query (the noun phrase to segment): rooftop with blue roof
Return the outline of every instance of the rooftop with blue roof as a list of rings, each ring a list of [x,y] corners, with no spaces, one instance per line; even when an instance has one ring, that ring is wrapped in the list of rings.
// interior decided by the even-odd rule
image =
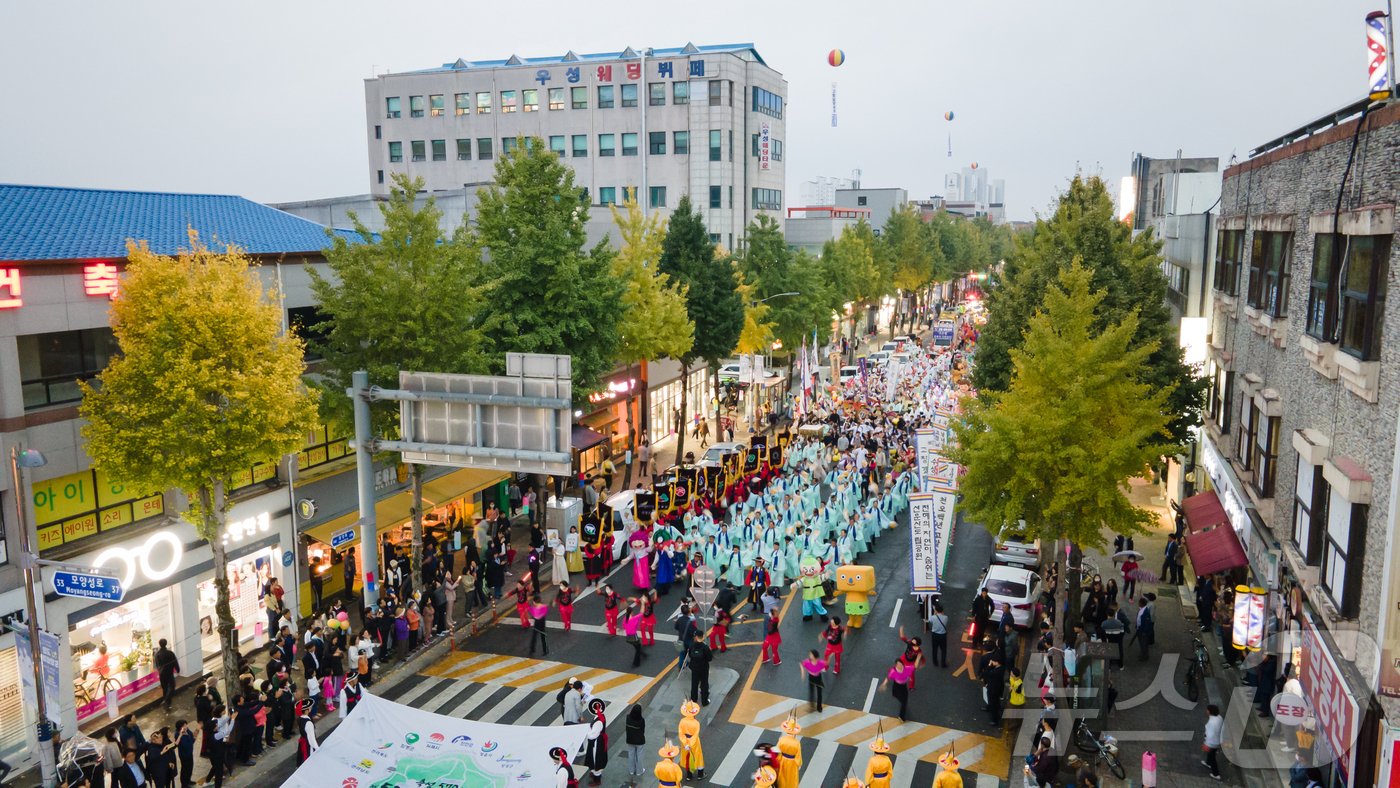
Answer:
[[[191,194],[0,184],[0,261],[125,259],[127,240],[146,241],[153,252],[172,255],[189,246],[188,230],[196,229],[202,242],[215,249],[234,244],[250,254],[319,253],[331,244],[325,226],[235,195]],[[357,239],[354,231],[336,229],[335,234]]]
[[[418,74],[467,70],[550,65],[567,65],[571,63],[634,59],[641,57],[641,53],[630,47],[620,51],[584,54],[580,55],[570,51],[562,55],[523,58],[513,55],[505,59],[481,60],[468,60],[460,58],[454,62],[444,64],[440,67],[394,73],[399,74]],[[753,43],[740,43],[697,46],[692,43],[688,43],[681,47],[653,48],[648,56],[656,58],[693,56],[697,55],[748,52],[759,64],[768,65],[757,52]]]

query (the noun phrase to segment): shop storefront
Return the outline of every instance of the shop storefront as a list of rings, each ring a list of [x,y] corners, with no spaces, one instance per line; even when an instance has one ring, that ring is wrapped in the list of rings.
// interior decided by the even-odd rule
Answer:
[[[266,642],[269,623],[263,601],[263,590],[271,577],[278,577],[279,546],[269,546],[242,558],[229,562],[228,571],[230,606],[241,644]],[[198,584],[197,600],[202,651],[207,657],[219,653],[221,647],[216,629],[217,619],[216,610],[217,590],[212,578]]]
[[[153,664],[153,650],[160,639],[177,643],[172,615],[172,590],[165,588],[75,622],[70,619],[69,638],[74,671],[75,713],[80,724],[104,712],[107,707],[105,692],[115,687],[118,705],[158,687],[158,680]]]
[[[22,694],[16,650],[12,647],[0,649],[0,759],[19,769],[29,759],[28,744],[29,727]]]
[[[642,395],[647,385],[645,366],[639,366],[616,373],[605,379],[600,389],[589,396],[589,404],[575,413],[575,426],[584,427],[603,436],[605,441],[600,450],[591,450],[581,452],[576,471],[586,472],[597,467],[605,456],[623,457],[629,448],[630,432],[640,433]]]
[[[690,388],[686,396],[687,413],[681,413],[681,399],[682,377],[679,363],[667,359],[649,366],[664,382],[651,389],[649,396],[648,434],[653,445],[675,436],[679,430],[693,428],[694,414],[713,414],[713,404],[714,394],[710,372],[704,365],[692,370],[689,376]]]

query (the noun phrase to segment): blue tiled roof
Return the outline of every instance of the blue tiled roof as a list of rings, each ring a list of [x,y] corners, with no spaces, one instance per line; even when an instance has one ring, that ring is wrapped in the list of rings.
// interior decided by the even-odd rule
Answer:
[[[511,66],[523,67],[559,65],[565,66],[578,62],[591,62],[623,59],[627,54],[623,51],[583,54],[575,54],[576,59],[566,60],[567,55],[518,58],[518,63],[512,64],[509,59],[487,60],[468,60],[464,58],[437,68],[395,73],[401,74],[410,73],[417,74],[450,71],[499,68]],[[716,53],[733,53],[747,51],[760,63],[766,65],[752,43],[738,43],[700,46],[690,45],[666,48],[653,48],[652,58],[682,57]]]
[[[120,191],[0,184],[0,261],[100,259],[124,259],[127,239],[146,241],[153,252],[172,255],[189,246],[188,228],[197,229],[201,241],[214,249],[235,244],[250,254],[317,253],[331,245],[324,226],[237,196]],[[336,230],[337,235],[357,240],[354,231]]]

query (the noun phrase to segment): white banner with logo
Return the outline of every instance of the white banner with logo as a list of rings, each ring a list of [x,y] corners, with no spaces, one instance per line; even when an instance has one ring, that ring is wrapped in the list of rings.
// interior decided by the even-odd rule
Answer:
[[[583,746],[588,726],[519,726],[484,723],[441,715],[394,703],[365,692],[354,711],[324,739],[321,746],[283,785],[304,788],[432,785],[438,788],[476,788],[480,786],[552,785],[555,768],[548,752],[554,747],[561,747],[572,756]]]
[[[770,155],[771,137],[770,124],[766,121],[761,123],[759,133],[759,161],[761,170],[770,170]]]
[[[911,593],[918,594],[939,593],[939,588],[937,528],[934,501],[935,493],[912,493],[909,497],[909,513],[911,548]]]

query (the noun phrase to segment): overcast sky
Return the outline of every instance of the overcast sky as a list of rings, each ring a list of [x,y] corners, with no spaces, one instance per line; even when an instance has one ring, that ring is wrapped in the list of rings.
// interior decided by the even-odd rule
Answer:
[[[0,86],[0,182],[239,194],[261,201],[287,201],[368,192],[363,82],[376,69],[411,70],[453,61],[669,46],[749,42],[789,81],[786,205],[797,205],[801,183],[818,175],[847,177],[860,168],[865,186],[899,186],[918,198],[942,192],[943,175],[974,162],[1005,181],[1009,217],[1029,218],[1046,207],[1075,170],[1104,174],[1115,186],[1136,151],[1151,156],[1219,156],[1222,161],[1365,95],[1366,74],[1363,19],[1381,0],[825,0],[495,1],[241,0],[237,2],[46,0],[0,4]],[[840,126],[830,127],[831,81],[838,81]],[[825,57],[834,46],[846,51],[846,65],[831,69]]]

